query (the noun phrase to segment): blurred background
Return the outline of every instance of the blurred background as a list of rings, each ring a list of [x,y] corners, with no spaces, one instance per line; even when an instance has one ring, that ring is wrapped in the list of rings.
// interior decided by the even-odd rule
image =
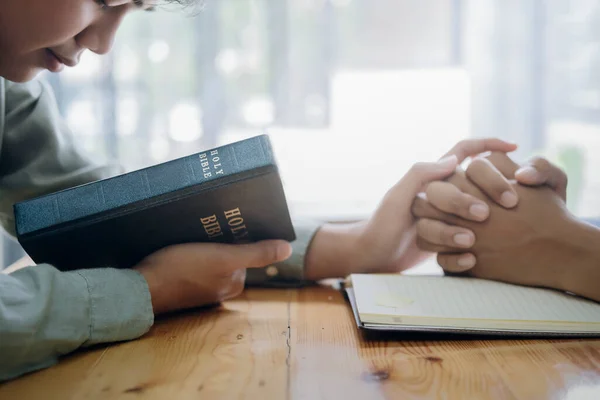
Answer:
[[[183,10],[170,6],[157,12],[132,14],[120,29],[113,52],[103,58],[87,53],[79,66],[57,75],[44,75],[55,89],[59,106],[81,147],[99,161],[116,160],[133,170],[264,132],[271,133],[293,215],[332,220],[355,219],[369,214],[389,187],[397,181],[414,162],[435,160],[462,138],[496,136],[517,142],[521,147],[514,157],[519,160],[541,153],[566,169],[570,178],[569,207],[579,216],[594,216],[600,203],[600,158],[594,156],[600,148],[600,2],[592,0],[205,0],[202,10]],[[2,247],[5,266],[21,254],[18,244],[4,238]]]

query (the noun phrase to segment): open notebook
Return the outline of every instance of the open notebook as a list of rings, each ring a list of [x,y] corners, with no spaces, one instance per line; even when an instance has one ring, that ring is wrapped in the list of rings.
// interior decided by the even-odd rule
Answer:
[[[435,276],[411,276],[395,274],[361,275],[357,274],[350,277],[346,290],[359,326],[366,329],[383,330],[447,332],[458,333],[539,335],[583,336],[600,336],[600,304],[571,295],[551,290],[525,287],[479,279]]]

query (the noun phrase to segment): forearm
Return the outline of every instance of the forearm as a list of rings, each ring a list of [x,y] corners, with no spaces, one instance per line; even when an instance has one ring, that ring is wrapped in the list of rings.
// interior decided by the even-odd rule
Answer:
[[[13,378],[25,373],[48,367],[56,363],[59,357],[80,347],[97,343],[126,340],[138,337],[147,331],[154,321],[148,289],[142,277],[136,271],[102,270],[85,270],[65,273],[45,264],[20,270],[10,275],[0,274],[0,381]]]
[[[570,265],[566,266],[565,272],[562,276],[563,285],[563,289],[581,296],[600,302],[600,229],[584,222],[574,221],[564,234],[565,238],[571,243],[573,250]]]
[[[305,275],[307,279],[314,280],[318,280],[328,278],[345,277],[352,271],[358,270],[362,261],[357,256],[357,250],[361,244],[361,234],[363,226],[362,222],[357,223],[339,224],[324,224],[315,235],[311,245],[308,250],[305,261]]]

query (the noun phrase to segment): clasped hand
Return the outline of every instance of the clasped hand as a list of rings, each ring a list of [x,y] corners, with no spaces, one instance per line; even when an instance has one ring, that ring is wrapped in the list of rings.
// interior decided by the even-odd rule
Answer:
[[[489,156],[474,159],[465,171],[458,169],[455,174],[444,181],[431,183],[423,194],[417,197],[412,205],[413,213],[417,218],[418,245],[421,249],[437,253],[438,262],[448,273],[462,273],[467,275],[525,285],[564,288],[566,268],[577,254],[576,248],[565,239],[565,233],[578,221],[565,207],[567,179],[563,171],[540,158],[535,159],[522,169],[503,153],[493,153]],[[475,222],[469,216],[469,209],[484,200],[491,211],[485,221]]]

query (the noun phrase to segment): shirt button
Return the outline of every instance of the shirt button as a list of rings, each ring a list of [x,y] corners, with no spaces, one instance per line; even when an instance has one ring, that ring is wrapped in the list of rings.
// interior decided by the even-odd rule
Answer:
[[[272,277],[274,277],[278,275],[279,273],[278,269],[276,266],[272,265],[266,268],[266,272],[267,276]]]

